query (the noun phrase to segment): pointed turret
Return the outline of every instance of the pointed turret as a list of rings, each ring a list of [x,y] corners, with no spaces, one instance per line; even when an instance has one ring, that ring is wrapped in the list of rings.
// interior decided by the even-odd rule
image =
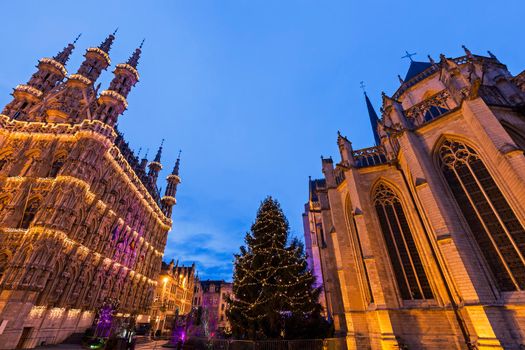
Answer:
[[[369,98],[365,92],[364,94],[369,117],[376,146],[380,145],[380,138],[377,130],[378,128],[379,119],[373,107]]]
[[[53,57],[54,60],[64,65],[66,64],[75,46],[74,46],[80,37],[81,33],[74,39],[73,43],[69,43],[63,50]]]
[[[98,119],[108,124],[113,125],[117,122],[118,116],[122,114],[127,107],[127,97],[132,88],[139,80],[139,75],[136,69],[143,44],[144,40],[131,56],[126,63],[117,64],[114,72],[114,77],[111,82],[108,90],[102,91],[99,98],[99,107],[97,110],[97,119]]]
[[[166,191],[164,195],[161,200],[162,208],[163,213],[168,217],[171,217],[172,208],[176,203],[176,196],[178,184],[182,182],[179,176],[180,161],[180,157],[181,151],[179,151],[179,154],[172,172],[167,178],[167,186]]]
[[[160,163],[161,159],[162,152],[163,148],[164,139],[162,139],[161,143],[154,159],[154,162],[156,162]]]
[[[114,41],[116,33],[117,33],[118,29],[117,27],[114,32],[107,37],[98,47],[98,48],[102,50],[107,54],[109,54],[109,52]]]
[[[155,157],[153,161],[149,163],[148,167],[149,167],[148,177],[150,178],[150,182],[152,186],[156,186],[157,179],[159,173],[162,168],[162,164],[160,163],[164,139],[163,139]]]
[[[14,90],[13,95],[14,99],[5,107],[2,113],[15,119],[26,120],[28,112],[34,105],[42,100],[43,95],[55,87],[59,82],[63,80],[67,73],[66,69],[64,65],[68,60],[75,46],[74,46],[80,35],[79,35],[73,43],[69,43],[64,49],[51,58],[42,58],[37,65],[38,70],[34,73],[26,84],[18,85]]]
[[[78,74],[88,79],[90,84],[93,84],[98,78],[103,70],[107,69],[111,62],[108,54],[115,38],[116,31],[111,34],[97,47],[91,47],[86,50],[85,59],[82,63],[77,73]]]
[[[145,39],[143,39],[140,45],[135,51],[129,59],[128,58],[127,64],[128,64],[134,68],[137,68],[138,63],[140,58],[141,52]]]

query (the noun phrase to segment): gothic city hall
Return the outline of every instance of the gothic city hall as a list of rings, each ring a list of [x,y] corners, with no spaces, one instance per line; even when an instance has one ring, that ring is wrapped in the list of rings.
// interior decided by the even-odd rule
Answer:
[[[306,243],[310,265],[324,286],[323,297],[328,317],[333,319],[335,332],[345,336],[347,349],[524,349],[525,327],[525,71],[514,76],[494,54],[478,55],[463,47],[465,54],[459,57],[444,56],[424,62],[410,60],[410,65],[405,77],[399,77],[398,89],[390,96],[383,93],[379,117],[366,93],[364,97],[375,139],[374,147],[354,149],[350,140],[340,133],[337,140],[341,158],[321,158],[323,177],[309,181],[309,197],[303,216]]]
[[[98,311],[108,303],[117,309],[119,318],[139,317],[149,312],[160,269],[168,232],[172,226],[171,215],[178,184],[179,160],[168,178],[165,193],[161,194],[157,186],[161,162],[162,144],[153,160],[139,159],[133,152],[116,126],[120,115],[127,109],[127,96],[140,79],[137,67],[142,47],[137,48],[126,62],[115,65],[112,79],[107,89],[101,89],[97,81],[101,73],[110,66],[110,50],[116,35],[111,34],[98,46],[88,48],[76,73],[68,74],[65,66],[74,48],[74,42],[53,57],[40,59],[29,81],[14,88],[12,101],[5,105],[0,120],[0,349],[29,348],[42,344],[59,343],[73,333],[83,332],[93,323]]]

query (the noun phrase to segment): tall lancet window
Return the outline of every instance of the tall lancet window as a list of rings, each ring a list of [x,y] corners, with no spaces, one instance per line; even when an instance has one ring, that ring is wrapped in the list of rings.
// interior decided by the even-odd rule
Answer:
[[[395,276],[396,281],[402,297],[405,300],[418,299],[432,299],[433,295],[415,243],[405,214],[400,200],[393,190],[382,183],[377,188],[375,192],[375,207],[378,215],[381,228]]]
[[[482,253],[496,280],[501,291],[525,290],[525,230],[475,150],[461,142],[446,140],[439,150],[439,154],[444,175]]]

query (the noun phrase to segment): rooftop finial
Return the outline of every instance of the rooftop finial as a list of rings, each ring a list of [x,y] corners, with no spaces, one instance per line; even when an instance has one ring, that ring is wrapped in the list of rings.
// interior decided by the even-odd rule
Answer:
[[[414,56],[418,53],[409,53],[407,50],[405,51],[406,55],[401,57],[402,58],[409,58],[410,61],[413,62],[415,61],[412,59],[412,56]]]
[[[114,36],[115,36],[119,28],[120,27],[117,27],[112,34]]]
[[[434,59],[429,55],[427,55],[428,58],[430,63],[434,65],[435,63]]]
[[[494,59],[497,59],[497,57],[489,50],[487,51],[490,57]]]
[[[470,50],[464,45],[462,45],[462,47],[464,50],[467,56],[470,58],[472,57],[472,54]]]
[[[400,83],[403,84],[404,82],[404,81],[400,75],[398,74],[397,76]]]
[[[139,47],[139,49],[142,49],[143,45],[145,41],[145,39],[144,37]]]
[[[77,44],[76,43],[81,36],[83,34],[81,33],[80,32],[73,42],[73,44]]]

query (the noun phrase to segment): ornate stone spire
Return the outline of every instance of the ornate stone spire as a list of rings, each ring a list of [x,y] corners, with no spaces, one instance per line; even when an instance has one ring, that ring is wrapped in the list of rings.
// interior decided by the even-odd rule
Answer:
[[[152,186],[156,186],[157,179],[160,171],[162,168],[162,164],[160,163],[164,140],[163,138],[161,144],[153,161],[148,165],[149,169],[148,175]]]
[[[165,193],[161,200],[162,209],[164,214],[168,217],[171,217],[172,208],[176,203],[176,196],[178,184],[182,181],[179,176],[180,158],[181,151],[179,151],[179,154],[172,172],[167,178],[167,185]]]
[[[136,69],[140,58],[141,52],[145,39],[143,39],[140,45],[135,51],[129,59],[128,58],[127,64],[128,64]]]
[[[81,76],[88,79],[85,83],[93,84],[98,78],[103,70],[107,69],[111,62],[108,54],[112,44],[115,38],[114,33],[115,35],[116,31],[111,34],[97,47],[91,47],[86,50],[85,58],[77,72]],[[86,79],[76,79],[80,81],[84,81]]]
[[[116,123],[118,118],[127,108],[127,97],[132,88],[139,81],[139,75],[136,69],[144,40],[139,47],[135,51],[126,63],[117,64],[114,72],[114,77],[110,83],[108,90],[103,91],[99,99],[99,107],[97,111],[97,118],[102,121],[111,125]]]
[[[69,59],[69,58],[75,46],[74,46],[82,34],[80,33],[73,42],[74,43],[69,43],[65,48],[52,58],[56,61],[62,64],[64,66]]]
[[[115,38],[115,34],[117,33],[118,29],[118,27],[117,27],[114,32],[107,37],[99,46],[98,48],[102,50],[108,54],[110,50],[112,45]]]
[[[177,175],[178,177],[179,173],[180,161],[181,150],[179,150],[178,159],[177,157],[176,162],[174,168],[172,172],[172,175]]]
[[[163,148],[164,139],[162,139],[162,140],[156,155],[154,159],[154,162],[156,162],[160,163],[161,159],[162,152]]]
[[[38,70],[34,73],[26,84],[21,84],[15,87],[13,94],[14,99],[6,105],[2,113],[14,119],[23,120],[27,119],[29,110],[42,101],[43,95],[51,90],[61,81],[65,78],[67,72],[64,66],[68,60],[74,48],[74,45],[78,39],[79,35],[74,42],[69,44],[61,51],[51,58],[41,58],[37,66]]]

